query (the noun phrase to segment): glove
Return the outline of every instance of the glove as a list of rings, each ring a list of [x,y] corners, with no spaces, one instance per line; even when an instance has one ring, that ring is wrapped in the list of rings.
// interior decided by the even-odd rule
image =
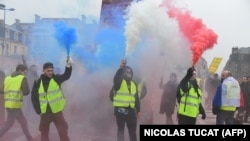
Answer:
[[[206,114],[204,109],[201,103],[199,106],[199,112],[202,116],[203,121],[206,117]]]
[[[68,57],[66,61],[66,67],[70,68],[72,66],[73,62],[72,58],[70,57]]]
[[[201,120],[205,120],[206,119],[206,115],[207,114],[203,113],[201,118],[203,119]]]
[[[220,108],[218,107],[212,107],[212,113],[215,115],[219,112]]]
[[[120,68],[124,68],[122,67],[126,66],[127,61],[125,60],[127,59],[123,59],[120,65]]]

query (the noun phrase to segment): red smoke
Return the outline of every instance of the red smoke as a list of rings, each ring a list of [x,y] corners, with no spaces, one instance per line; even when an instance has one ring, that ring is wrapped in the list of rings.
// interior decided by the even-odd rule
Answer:
[[[184,35],[191,43],[191,47],[190,48],[193,54],[193,66],[198,62],[202,55],[204,51],[205,51],[212,48],[217,42],[217,34],[215,34],[213,30],[207,28],[206,25],[203,24],[201,19],[197,19],[193,17],[192,17],[188,11],[181,11],[181,10],[174,7],[169,3],[172,1],[164,1],[161,6],[164,6],[168,8],[168,14],[170,18],[176,18],[178,22],[180,30]]]

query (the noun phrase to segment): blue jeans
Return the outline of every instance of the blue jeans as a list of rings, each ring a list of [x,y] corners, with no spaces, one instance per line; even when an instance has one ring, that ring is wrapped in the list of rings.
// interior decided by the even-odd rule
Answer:
[[[234,115],[235,111],[229,111],[221,110],[217,113],[216,120],[216,125],[233,125],[234,123]]]

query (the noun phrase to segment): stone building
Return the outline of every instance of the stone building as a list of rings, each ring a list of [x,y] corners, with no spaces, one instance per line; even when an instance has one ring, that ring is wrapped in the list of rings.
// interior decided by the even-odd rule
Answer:
[[[1,46],[0,51],[1,55],[11,56],[14,55],[26,55],[27,53],[28,48],[27,47],[27,35],[24,31],[19,29],[14,26],[7,25],[3,26],[3,24],[1,24],[0,29],[0,40]],[[2,20],[1,23],[3,23]]]
[[[250,47],[233,47],[232,49],[232,53],[230,55],[229,59],[226,64],[224,68],[224,69],[229,70],[231,71],[233,76],[236,78],[238,78],[244,76],[250,76],[250,61],[249,63],[250,57]]]
[[[21,56],[26,55],[28,54],[27,37],[28,37],[27,33],[23,30],[19,28],[18,28],[14,25],[4,25],[4,23],[2,19],[0,22],[0,45],[0,62],[1,64],[0,69],[4,70],[5,73],[8,73],[12,71],[16,64],[20,62],[21,60]],[[16,20],[16,22],[19,22],[19,20]]]

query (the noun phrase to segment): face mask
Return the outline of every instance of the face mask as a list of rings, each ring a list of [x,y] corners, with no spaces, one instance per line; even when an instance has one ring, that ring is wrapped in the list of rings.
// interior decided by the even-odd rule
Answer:
[[[126,75],[128,78],[132,78],[132,74],[131,73],[127,73]]]
[[[133,73],[131,69],[130,70],[130,71],[126,69],[123,73],[123,76],[125,80],[131,81],[133,76]]]
[[[130,73],[125,73],[125,76],[124,76],[126,80],[131,80],[132,78],[132,74]]]

